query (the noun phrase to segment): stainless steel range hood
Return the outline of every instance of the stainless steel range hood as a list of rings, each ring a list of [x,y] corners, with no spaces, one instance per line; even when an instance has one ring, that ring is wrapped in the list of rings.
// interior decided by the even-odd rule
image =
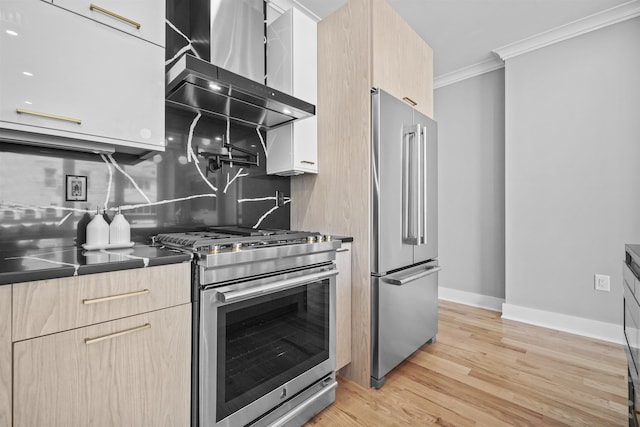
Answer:
[[[167,84],[166,101],[168,105],[225,119],[227,118],[245,125],[260,126],[269,129],[300,119],[316,115],[314,105],[217,66],[185,52],[166,73]]]

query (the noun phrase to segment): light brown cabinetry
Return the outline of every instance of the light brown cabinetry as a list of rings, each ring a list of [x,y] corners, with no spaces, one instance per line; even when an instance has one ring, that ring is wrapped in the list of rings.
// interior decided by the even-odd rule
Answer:
[[[21,283],[13,285],[13,340],[16,341],[133,315],[166,307],[190,302],[190,268],[188,263],[118,271],[57,279]]]
[[[351,362],[351,243],[343,243],[336,253],[336,265],[339,272],[336,281],[336,370],[339,370]]]
[[[0,285],[0,426],[11,426],[11,401],[12,397],[11,386],[12,381],[11,360],[11,285]]]
[[[171,426],[188,425],[189,416],[190,366],[190,305],[183,304],[178,306],[14,343],[14,426],[83,426],[96,425],[119,426]]]
[[[433,117],[432,51],[384,0],[349,0],[346,4],[318,24],[318,162],[323,165],[323,172],[315,176],[301,176],[291,181],[291,229],[320,229],[334,235],[348,235],[354,238],[352,246],[351,362],[340,373],[363,386],[370,386],[371,340],[370,196],[371,174],[371,87],[379,87],[400,98],[407,97],[416,102],[418,110]]]
[[[372,4],[372,86],[383,89],[399,99],[403,99],[410,104],[415,104],[416,109],[429,117],[433,117],[433,56],[431,47],[385,2],[374,0]]]
[[[189,425],[190,416],[191,320],[190,286],[190,263],[177,264],[50,280],[13,284],[13,425],[17,427],[39,425],[57,426],[116,425],[154,426],[163,425]]]

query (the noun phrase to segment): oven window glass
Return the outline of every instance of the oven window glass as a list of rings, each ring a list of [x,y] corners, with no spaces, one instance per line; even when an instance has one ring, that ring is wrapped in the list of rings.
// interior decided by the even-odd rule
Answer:
[[[325,360],[329,359],[330,301],[329,279],[288,290],[220,307],[218,313],[217,403],[216,422],[221,420]]]

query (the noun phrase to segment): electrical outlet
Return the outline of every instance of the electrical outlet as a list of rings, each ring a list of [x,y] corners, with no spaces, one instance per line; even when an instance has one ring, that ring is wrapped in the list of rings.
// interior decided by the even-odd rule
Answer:
[[[605,291],[609,292],[610,290],[610,276],[607,275],[595,274],[594,280],[595,290],[601,291]]]

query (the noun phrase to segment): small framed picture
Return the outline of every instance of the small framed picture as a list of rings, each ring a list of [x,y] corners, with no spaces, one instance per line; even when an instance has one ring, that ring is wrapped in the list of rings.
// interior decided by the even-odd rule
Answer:
[[[87,201],[87,176],[70,175],[66,175],[66,201]]]

